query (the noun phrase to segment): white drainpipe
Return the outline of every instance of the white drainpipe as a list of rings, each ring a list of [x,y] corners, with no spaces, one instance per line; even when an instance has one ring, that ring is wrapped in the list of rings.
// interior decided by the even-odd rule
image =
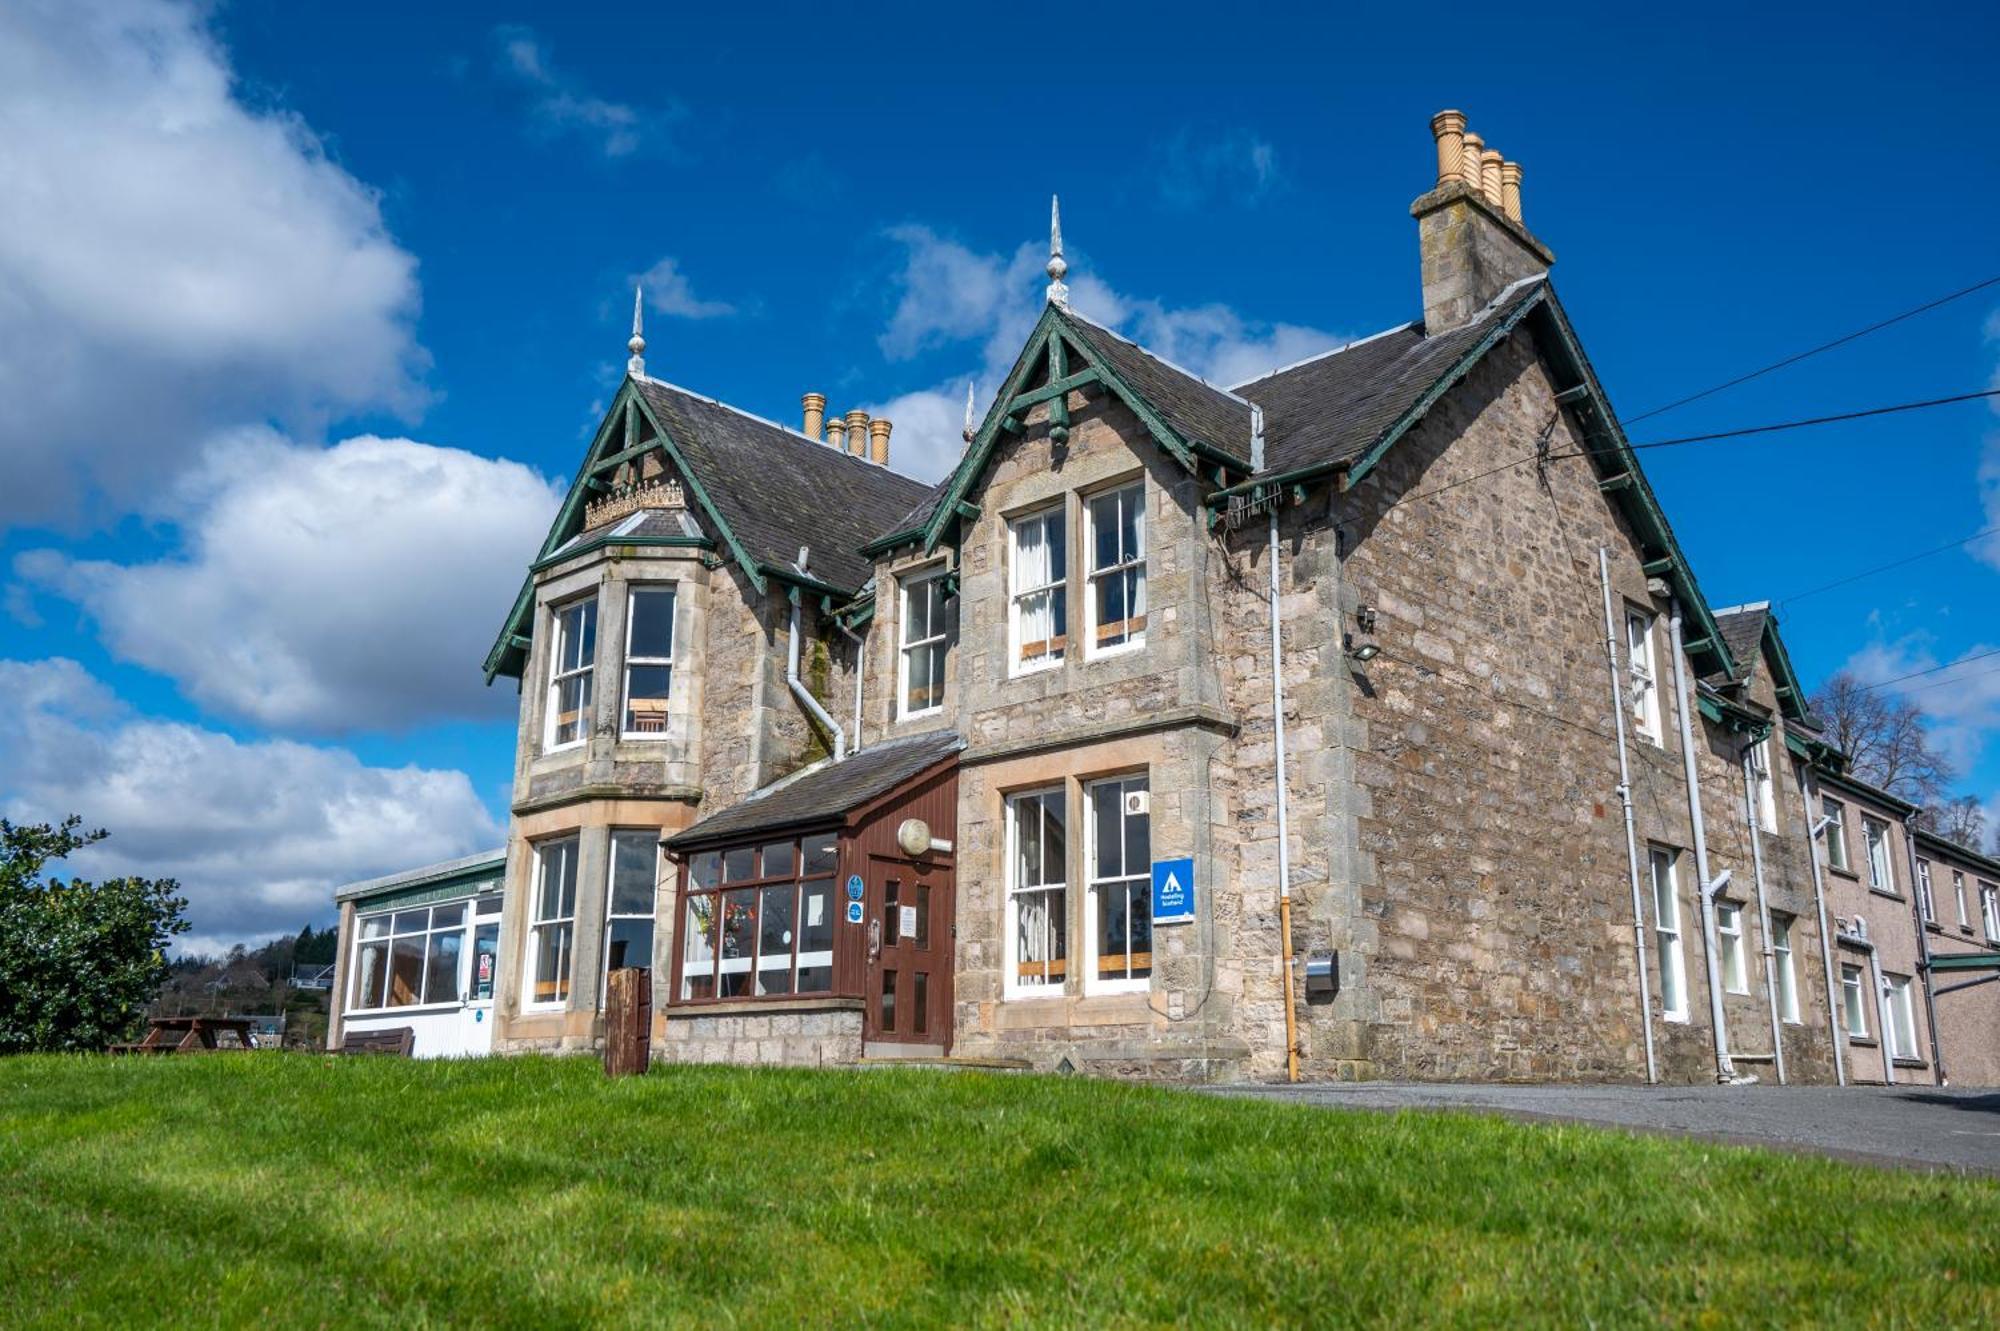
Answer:
[[[1647,1083],[1657,1083],[1657,1077],[1651,1009],[1640,864],[1631,791],[1622,682],[1618,654],[1618,640],[1610,578],[1608,549],[1600,547],[1600,572],[1603,594],[1607,657],[1616,730],[1619,776],[1617,791],[1622,806],[1634,924],[1634,946],[1639,989]]]
[[[1840,1010],[1833,955],[1832,936],[1826,909],[1819,846],[1828,820],[1818,815],[1810,792],[1807,767],[1801,763],[1798,770],[1798,787],[1809,834],[1808,850],[1812,873],[1829,1013],[1833,1029],[1837,1084],[1844,1087],[1847,1083],[1846,1060],[1848,1056],[1844,1018]]]
[[[786,681],[790,690],[806,711],[834,735],[834,761],[842,761],[846,755],[846,737],[844,731],[805,686],[799,676],[801,653],[801,598],[797,587],[790,591],[791,612]],[[802,546],[796,563],[801,574],[806,572],[809,548]]]
[[[1760,813],[1753,781],[1752,758],[1755,741],[1746,738],[1741,755],[1744,785],[1746,820],[1748,826],[1753,860],[1753,876],[1760,929],[1772,1039],[1775,1074],[1780,1085],[1786,1082],[1781,1022],[1775,982],[1775,953],[1771,936],[1771,917],[1768,909],[1760,834]]]
[[[1677,710],[1696,861],[1707,985],[1709,993],[1716,1068],[1719,1083],[1734,1081],[1735,1073],[1728,1051],[1727,1038],[1714,929],[1713,893],[1721,884],[1710,879],[1701,792],[1691,716],[1692,705],[1683,658],[1681,605],[1677,596],[1671,601],[1670,624],[1670,643],[1677,698]]]
[[[866,662],[866,635],[855,633],[836,617],[833,621],[840,631],[856,644],[856,653],[853,728],[854,749],[858,752],[863,746],[862,729],[864,690]]]

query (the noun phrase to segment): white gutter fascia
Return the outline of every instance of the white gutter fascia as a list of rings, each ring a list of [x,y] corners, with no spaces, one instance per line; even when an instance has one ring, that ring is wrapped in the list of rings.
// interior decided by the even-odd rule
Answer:
[[[1683,658],[1681,603],[1677,596],[1670,602],[1670,644],[1677,699],[1678,721],[1696,861],[1706,974],[1711,1013],[1713,1043],[1718,1082],[1727,1083],[1735,1080],[1735,1072],[1729,1055],[1714,929],[1713,889],[1710,874],[1698,768],[1691,717],[1691,704]]]
[[[1599,557],[1606,635],[1606,649],[1616,732],[1619,778],[1617,792],[1622,808],[1633,916],[1635,960],[1638,979],[1647,1083],[1658,1083],[1648,974],[1645,921],[1639,857],[1631,789],[1624,702],[1617,644],[1618,638],[1611,587],[1608,549],[1600,546]]]

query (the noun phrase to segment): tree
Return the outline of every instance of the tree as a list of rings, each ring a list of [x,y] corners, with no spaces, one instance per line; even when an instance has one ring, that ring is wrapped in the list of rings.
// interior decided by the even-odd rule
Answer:
[[[1975,850],[1982,846],[1986,822],[1985,810],[1976,796],[1966,795],[1954,799],[1927,806],[1916,815],[1918,825],[1945,839]]]
[[[181,915],[187,904],[174,881],[123,877],[95,884],[80,880],[40,879],[44,866],[105,838],[105,831],[81,832],[81,819],[72,815],[60,825],[19,826],[0,818],[0,1052],[97,1051],[126,1036],[167,975],[166,944],[189,927]]]
[[[1861,683],[1845,670],[1831,676],[1811,699],[1811,709],[1822,724],[1826,738],[1849,756],[1855,775],[1915,804],[1927,806],[1937,803],[1956,774],[1948,761],[1933,748],[1921,710],[1904,698],[1889,698]]]

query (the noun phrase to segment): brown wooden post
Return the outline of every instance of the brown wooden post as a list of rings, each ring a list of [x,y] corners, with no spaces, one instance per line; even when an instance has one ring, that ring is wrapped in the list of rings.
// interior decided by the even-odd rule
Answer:
[[[608,978],[605,1026],[604,1066],[608,1076],[636,1075],[645,1073],[649,1064],[651,1017],[650,970],[627,967],[611,971]]]

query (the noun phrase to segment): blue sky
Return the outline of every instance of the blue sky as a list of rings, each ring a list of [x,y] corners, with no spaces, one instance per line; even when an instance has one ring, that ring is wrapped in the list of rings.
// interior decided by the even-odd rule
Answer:
[[[1412,200],[1432,178],[1428,116],[1449,105],[1524,169],[1527,222],[1558,255],[1555,280],[1614,401],[1627,417],[2000,272],[2000,174],[1984,123],[1997,21],[1988,7],[1692,9],[1640,19],[1551,5],[1531,24],[1488,25],[1493,8],[1293,12],[1244,7],[889,9],[303,4],[185,8],[168,0],[39,1],[0,16],[0,230],[0,594],[1,669],[29,702],[0,727],[0,808],[15,818],[77,810],[117,834],[84,868],[178,873],[205,942],[324,920],[330,884],[499,841],[512,760],[511,689],[482,687],[477,667],[540,530],[622,368],[632,281],[649,274],[649,370],[787,422],[808,388],[896,419],[895,458],[927,476],[948,464],[965,380],[989,393],[1036,307],[1048,194],[1060,190],[1078,305],[1224,381],[1414,317],[1419,305]],[[1647,467],[1713,604],[1776,598],[2000,524],[2000,419],[1975,404],[1819,430],[1648,453]],[[2000,540],[1988,540],[1782,607],[1787,642],[1810,684],[1846,664],[1877,680],[2000,647]],[[1995,382],[2000,286],[1781,373],[1631,427],[1638,441],[1970,391]],[[1910,681],[1973,792],[2000,813],[2000,678],[1983,663]]]

